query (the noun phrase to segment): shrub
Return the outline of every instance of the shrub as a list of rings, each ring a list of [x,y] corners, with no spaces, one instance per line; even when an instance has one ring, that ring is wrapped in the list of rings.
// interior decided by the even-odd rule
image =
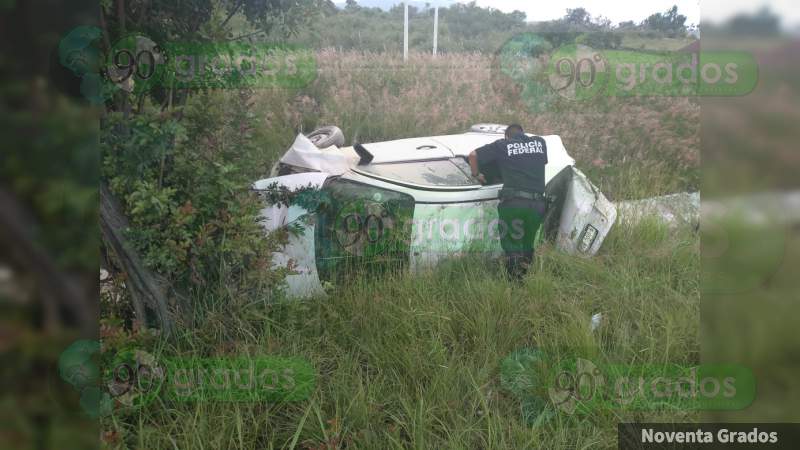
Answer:
[[[103,173],[112,191],[121,201],[132,226],[127,232],[148,266],[182,289],[203,291],[215,286],[224,286],[228,289],[251,288],[254,284],[269,288],[276,286],[282,275],[269,270],[271,253],[282,238],[278,235],[266,236],[257,221],[261,205],[257,196],[248,189],[253,180],[266,171],[267,160],[253,136],[256,125],[255,117],[247,103],[249,93],[230,94],[217,92],[207,92],[191,97],[185,106],[172,113],[143,112],[125,120],[120,113],[110,113],[103,126]]]

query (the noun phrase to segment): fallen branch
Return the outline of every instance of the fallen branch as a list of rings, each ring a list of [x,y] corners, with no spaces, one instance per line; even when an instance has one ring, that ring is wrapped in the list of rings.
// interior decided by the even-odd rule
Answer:
[[[159,278],[145,267],[138,254],[127,240],[123,233],[129,226],[128,222],[116,200],[113,196],[105,183],[101,183],[100,190],[100,216],[101,234],[106,245],[114,254],[120,266],[127,276],[126,285],[129,288],[134,308],[139,320],[146,325],[145,305],[154,311],[165,334],[171,333],[173,326],[173,321],[169,311],[167,295],[169,287],[165,281]]]

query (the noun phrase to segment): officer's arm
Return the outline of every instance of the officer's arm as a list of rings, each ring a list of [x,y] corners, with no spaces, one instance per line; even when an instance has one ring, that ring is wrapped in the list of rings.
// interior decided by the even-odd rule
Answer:
[[[470,164],[471,172],[473,177],[477,177],[479,174],[478,158],[475,150],[473,150],[468,156],[469,166]]]
[[[486,184],[486,179],[483,174],[479,172],[478,157],[476,151],[472,151],[468,156],[468,159],[471,170],[472,176],[476,178],[482,184]]]

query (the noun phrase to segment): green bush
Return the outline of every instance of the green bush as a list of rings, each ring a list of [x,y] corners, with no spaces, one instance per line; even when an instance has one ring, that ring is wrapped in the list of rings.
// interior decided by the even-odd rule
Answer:
[[[190,98],[184,107],[168,114],[147,111],[125,120],[120,113],[110,113],[103,125],[102,149],[103,174],[113,192],[121,201],[132,226],[127,232],[149,267],[180,288],[205,290],[216,284],[231,289],[250,287],[252,280],[263,286],[272,287],[283,277],[269,270],[271,253],[282,238],[277,235],[266,236],[257,220],[261,204],[259,198],[249,188],[250,184],[267,170],[267,160],[253,136],[257,121],[247,105],[248,94],[201,93]]]

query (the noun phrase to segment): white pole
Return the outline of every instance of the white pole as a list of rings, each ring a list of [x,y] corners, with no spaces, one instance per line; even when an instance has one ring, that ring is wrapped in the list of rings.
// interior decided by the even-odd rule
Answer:
[[[438,34],[438,7],[439,6],[435,7],[434,15],[433,36],[433,54],[434,58],[437,54]]]
[[[404,11],[404,61],[407,61],[408,57],[408,24],[409,26],[408,17],[408,4],[406,1]]]

